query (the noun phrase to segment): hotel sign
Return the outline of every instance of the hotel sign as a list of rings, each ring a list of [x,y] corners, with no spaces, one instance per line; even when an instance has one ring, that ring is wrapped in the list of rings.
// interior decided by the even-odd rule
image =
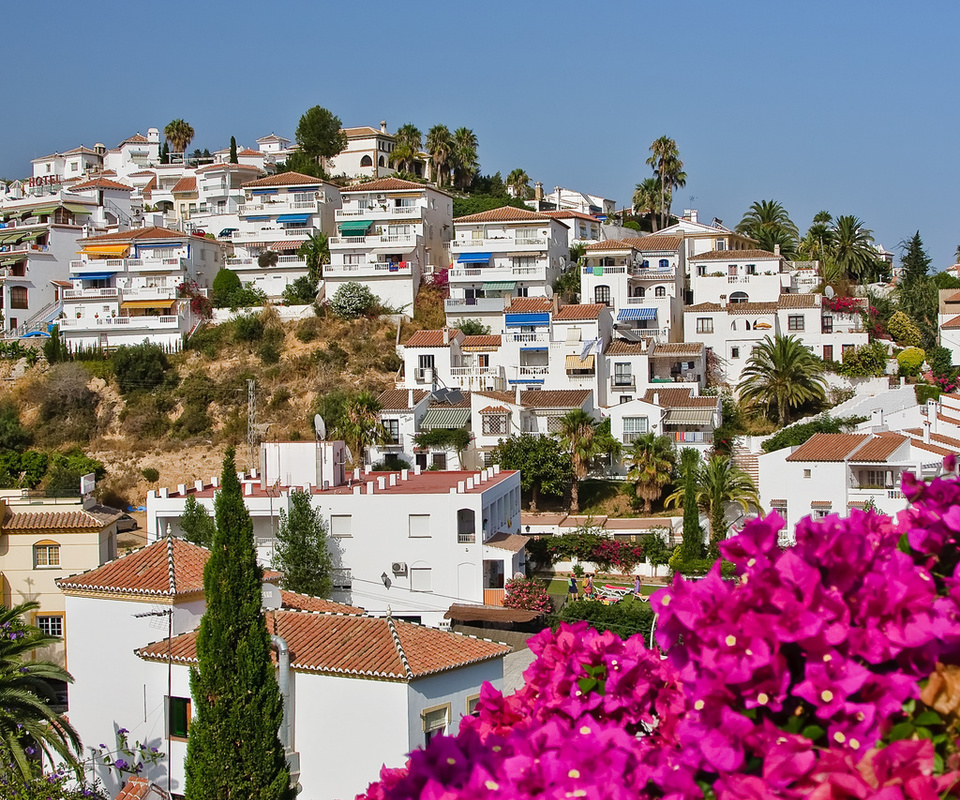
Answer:
[[[33,188],[56,185],[62,184],[62,176],[58,175],[44,175],[46,176],[32,177],[25,181],[25,185],[29,188]]]

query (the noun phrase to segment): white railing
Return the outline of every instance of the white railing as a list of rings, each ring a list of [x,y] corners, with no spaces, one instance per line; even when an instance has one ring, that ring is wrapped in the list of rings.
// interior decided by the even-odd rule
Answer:
[[[114,298],[119,296],[119,290],[116,288],[90,288],[92,289],[76,290],[72,289],[63,291],[63,296],[65,300],[75,299],[98,298]]]
[[[402,267],[400,263],[385,262],[367,262],[360,264],[330,264],[323,267],[323,273],[333,275],[339,273],[399,273],[403,275],[409,275],[412,268],[412,262],[403,262]]]
[[[373,219],[377,219],[398,216],[410,216],[417,215],[422,211],[423,206],[391,206],[383,207],[377,206],[372,208],[346,209],[337,209],[335,213],[335,219],[347,218],[366,217]]]
[[[417,236],[412,234],[403,235],[395,234],[386,234],[384,235],[356,236],[348,236],[330,237],[329,242],[330,246],[343,245],[353,245],[376,246],[388,244],[392,244],[414,246],[417,242]]]
[[[519,366],[519,374],[521,377],[528,376],[538,376],[547,375],[549,372],[549,366],[545,365],[541,366]]]
[[[507,298],[495,297],[490,298],[449,298],[444,302],[446,313],[461,313],[465,314],[487,312],[502,312],[507,301]]]
[[[169,315],[169,316],[106,317],[96,318],[83,317],[78,319],[62,319],[56,323],[63,328],[88,329],[107,327],[122,327],[139,329],[170,328],[178,327],[181,321],[181,317]]]
[[[546,248],[549,244],[549,239],[544,237],[495,237],[482,239],[468,238],[463,238],[455,240],[451,243],[452,249],[459,251],[479,249],[499,249],[517,247],[531,247]]]
[[[493,367],[452,367],[450,371],[451,377],[479,377],[496,376],[499,374],[497,368]]]
[[[523,332],[506,333],[506,340],[523,343],[549,343],[549,334],[545,333]]]

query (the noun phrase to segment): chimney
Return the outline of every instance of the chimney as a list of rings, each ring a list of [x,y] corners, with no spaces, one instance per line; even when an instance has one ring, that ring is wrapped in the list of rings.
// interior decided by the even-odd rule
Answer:
[[[474,479],[473,477],[469,477],[466,481],[466,490],[469,491],[473,489],[475,485],[474,483]]]
[[[374,487],[375,485],[373,481],[367,481],[366,484],[366,494],[370,495],[374,494]]]
[[[883,420],[884,416],[883,414],[883,410],[878,408],[871,411],[871,424],[874,429],[881,428],[884,424]]]
[[[213,488],[217,488],[219,485],[219,476],[212,476],[210,481]]]
[[[698,223],[698,209],[686,209],[684,212],[684,217],[689,221],[694,223]]]
[[[177,493],[182,496],[186,494],[186,488],[185,484],[178,484],[177,487]]]
[[[249,482],[244,483],[244,496],[251,496],[253,491],[253,484]]]
[[[165,499],[169,497],[169,490],[166,486],[159,489],[159,498]]]
[[[923,441],[926,445],[930,443],[930,432],[931,424],[930,420],[923,421]]]
[[[457,486],[457,492],[459,493],[463,493],[465,488],[465,482],[463,481],[458,481]]]
[[[492,468],[493,470],[493,474],[495,475],[499,475],[500,473],[500,465],[498,464],[494,464]]]
[[[361,493],[361,486],[358,484],[352,487],[354,497],[355,496],[359,496]]]
[[[543,189],[543,185],[541,181],[536,181],[534,191],[534,199],[538,201],[542,201],[544,197]]]
[[[159,143],[160,139],[159,132],[158,128],[152,127],[148,129],[147,137],[150,144]]]
[[[199,492],[199,491],[203,491],[204,487],[203,481],[201,480],[196,480],[194,486],[195,490]]]
[[[364,474],[370,474],[372,470],[372,465],[369,465],[369,464],[364,466]]]
[[[778,256],[781,254],[781,249],[779,244],[775,244],[774,247],[774,254]]]
[[[408,390],[408,408],[414,408],[414,391],[412,388]]]
[[[449,345],[450,339],[450,331],[448,327],[444,326],[442,330],[443,334],[443,342],[444,346]]]
[[[517,406],[521,406],[521,389],[519,381],[515,387],[515,402]]]
[[[938,433],[938,404],[936,400],[930,399],[926,403],[927,420],[930,425],[930,429],[931,433]]]
[[[654,405],[659,405],[659,392],[655,391],[653,394],[653,398],[652,401]]]
[[[387,131],[387,124],[385,120],[381,120],[380,125],[380,131],[385,134]]]

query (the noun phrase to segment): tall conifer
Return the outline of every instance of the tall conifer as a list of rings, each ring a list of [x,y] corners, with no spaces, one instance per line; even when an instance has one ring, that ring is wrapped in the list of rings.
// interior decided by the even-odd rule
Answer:
[[[700,524],[699,509],[696,500],[696,494],[697,472],[699,467],[700,457],[696,450],[690,448],[686,448],[681,451],[681,470],[684,482],[683,519],[683,535],[681,549],[682,558],[685,562],[703,558],[703,536]]]
[[[206,607],[197,638],[198,666],[190,672],[195,715],[189,730],[186,764],[186,797],[192,800],[292,800],[288,770],[278,733],[282,718],[282,703],[270,655],[270,641],[261,604],[262,569],[257,565],[251,518],[245,508],[232,447],[224,458],[221,488],[215,499],[216,531],[204,575]]]

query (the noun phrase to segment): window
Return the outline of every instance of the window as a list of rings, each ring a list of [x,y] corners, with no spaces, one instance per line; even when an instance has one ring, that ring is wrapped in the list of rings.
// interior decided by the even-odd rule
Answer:
[[[822,318],[822,333],[833,333],[833,319],[832,315],[824,315]]]
[[[466,699],[466,715],[477,715],[476,709],[479,699],[479,694],[475,695],[469,696]]]
[[[436,736],[443,735],[446,731],[448,723],[450,708],[450,703],[445,705],[433,708],[424,709],[421,713],[422,726],[425,736],[425,745],[429,745],[430,741]]]
[[[446,453],[434,453],[432,457],[432,467],[436,470],[447,470],[447,457]]]
[[[628,362],[616,362],[614,365],[614,386],[630,386],[633,384],[632,371],[632,365]]]
[[[602,304],[609,306],[611,305],[611,294],[610,287],[605,285],[599,285],[595,287],[595,303]]]
[[[333,590],[337,591],[348,592],[352,590],[352,574],[350,568],[334,568],[331,573]]]
[[[410,514],[408,520],[409,538],[430,538],[430,515],[426,514]]]
[[[60,616],[37,616],[35,619],[35,624],[46,636],[63,637],[63,618]]]
[[[740,359],[740,348],[737,346],[731,346],[731,359]]]
[[[696,333],[714,333],[713,318],[697,318],[696,323]]]
[[[371,167],[373,164],[372,158],[368,155],[364,155],[361,159],[360,166],[363,167]]]
[[[716,242],[716,250],[721,251],[726,249],[726,243],[724,239],[718,239]]]
[[[17,309],[27,309],[28,305],[27,288],[14,286],[10,288],[10,307]]]
[[[649,268],[649,260],[642,260],[641,265],[640,265],[642,269],[646,269]]]
[[[535,269],[537,260],[535,256],[520,256],[512,258],[512,267],[515,269]]]
[[[642,287],[636,287],[634,291],[634,297],[641,298],[645,297],[645,288],[641,286]]]
[[[352,515],[331,515],[330,520],[330,532],[332,537],[343,538],[347,538],[352,536]]]
[[[824,361],[833,361],[833,345],[823,345],[823,353],[822,357]]]
[[[738,273],[738,268],[735,264],[733,265],[728,265],[728,277],[736,277]]]
[[[431,568],[427,567],[413,567],[410,571],[410,591],[421,592],[431,592]]]
[[[507,431],[507,415],[498,413],[482,413],[482,431],[484,435],[505,435]]]
[[[60,567],[60,545],[54,542],[42,542],[34,545],[34,562],[35,568],[56,567]]]
[[[840,347],[842,347],[842,357],[845,358],[849,354],[853,353],[855,348],[854,344],[844,344]]]
[[[399,425],[399,419],[384,419],[382,423],[386,434],[386,444],[400,444]]]
[[[471,240],[481,240],[484,238],[482,229],[475,229],[471,231]]]
[[[669,264],[669,260],[667,259],[660,259],[658,265],[660,269],[668,269],[670,265]]]
[[[191,701],[189,698],[177,697],[168,697],[168,733],[171,738],[186,739],[188,735],[188,731],[192,714],[191,711]]]
[[[666,296],[666,288],[663,286],[657,286],[655,289],[655,297],[661,298]]]
[[[808,479],[811,478],[811,469],[804,469],[803,471],[803,475],[804,479]]]
[[[803,331],[805,328],[805,323],[803,315],[790,315],[788,318],[788,330],[793,331]]]
[[[632,443],[636,437],[648,432],[648,417],[623,417],[623,439],[624,443]]]
[[[620,398],[620,403],[622,404],[630,402],[634,399],[632,395],[622,395]]]
[[[732,303],[743,303],[748,302],[749,298],[745,292],[735,292],[730,295],[729,302]]]

